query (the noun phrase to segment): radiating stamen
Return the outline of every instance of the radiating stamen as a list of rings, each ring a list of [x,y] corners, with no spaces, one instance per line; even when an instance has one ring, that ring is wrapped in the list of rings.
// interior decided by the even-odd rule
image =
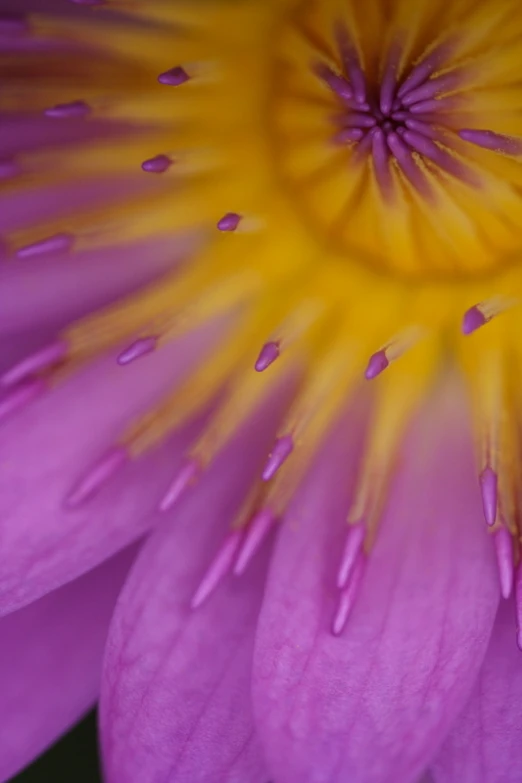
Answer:
[[[458,132],[460,137],[466,141],[486,149],[494,151],[498,153],[509,155],[522,155],[522,139],[502,134],[495,133],[489,130],[483,130],[463,129]]]
[[[158,508],[162,512],[168,512],[177,502],[186,489],[198,479],[201,472],[201,467],[197,461],[189,458],[178,472],[161,501]]]
[[[124,366],[129,364],[142,357],[151,353],[156,349],[158,338],[154,336],[149,337],[139,338],[118,355],[117,361],[119,365]]]
[[[72,248],[74,241],[74,235],[66,233],[59,233],[18,249],[16,252],[16,257],[21,260],[49,254],[69,253]]]
[[[367,97],[366,79],[363,71],[361,67],[358,54],[354,45],[350,39],[348,32],[344,25],[338,24],[336,27],[336,34],[337,40],[344,66],[350,82],[355,100],[359,104],[365,104]]]
[[[510,597],[513,587],[514,581],[514,564],[513,560],[514,556],[513,539],[509,530],[502,526],[494,533],[494,541],[500,582],[502,598],[507,599]]]
[[[232,569],[238,548],[243,534],[241,530],[237,530],[230,533],[223,543],[205,574],[193,596],[190,603],[191,609],[195,610],[201,606],[210,596],[225,577]]]
[[[329,66],[322,64],[315,65],[315,72],[336,95],[343,99],[353,99],[353,90],[345,78],[337,74],[335,74]]]
[[[162,73],[158,77],[158,81],[162,84],[168,86],[179,86],[189,81],[189,76],[182,66],[176,66]]]
[[[280,356],[279,344],[275,342],[267,342],[262,348],[255,364],[255,370],[258,372],[263,372]]]
[[[346,536],[345,544],[337,576],[336,584],[339,589],[345,588],[351,576],[357,561],[363,549],[364,542],[366,535],[366,526],[361,522],[357,523],[352,523]]]
[[[337,607],[332,626],[332,632],[334,636],[340,636],[345,628],[354,606],[358,595],[365,568],[365,560],[364,556],[360,555],[356,563],[348,583],[340,592]]]
[[[47,370],[60,363],[64,360],[67,354],[68,348],[67,344],[58,340],[24,359],[0,376],[0,386],[6,388],[14,386],[20,382],[37,373]]]
[[[380,98],[380,108],[384,116],[388,116],[392,109],[395,97],[397,86],[398,69],[400,60],[400,49],[396,44],[390,52],[387,64],[381,81]]]
[[[425,82],[421,85],[405,94],[402,98],[402,105],[408,107],[419,102],[434,98],[438,95],[449,91],[455,88],[462,79],[462,74],[454,72]]]
[[[73,489],[65,500],[65,506],[70,509],[76,509],[98,492],[98,490],[110,480],[118,470],[122,468],[128,460],[128,453],[124,446],[115,446],[106,453],[86,474]]]
[[[82,118],[88,116],[91,112],[90,106],[85,102],[81,100],[77,100],[69,103],[58,104],[45,110],[44,113],[46,117],[57,119]]]
[[[255,555],[259,550],[277,521],[275,516],[269,508],[263,508],[255,514],[246,531],[239,550],[233,571],[236,576],[242,575],[246,570]]]
[[[481,473],[479,479],[485,519],[488,526],[493,526],[495,522],[496,518],[498,502],[498,477],[496,472],[488,465]]]
[[[291,454],[294,448],[294,442],[291,435],[286,435],[277,439],[270,454],[262,474],[263,481],[268,481],[273,478]]]
[[[413,68],[398,90],[398,97],[402,99],[410,92],[427,80],[435,72],[439,70],[451,53],[452,44],[446,43],[436,48]]]

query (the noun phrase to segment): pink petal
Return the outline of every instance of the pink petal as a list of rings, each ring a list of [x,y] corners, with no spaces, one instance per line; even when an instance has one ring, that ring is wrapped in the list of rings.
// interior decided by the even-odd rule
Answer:
[[[435,783],[519,783],[522,775],[522,654],[516,645],[516,624],[512,602],[501,602],[489,647],[476,684],[466,706],[454,725],[435,762],[432,772]]]
[[[337,451],[327,455],[302,493],[278,539],[259,624],[254,665],[254,709],[269,768],[277,783],[346,783],[413,783],[421,775],[468,697],[486,649],[498,601],[498,586],[491,543],[482,524],[479,494],[463,407],[445,396],[431,403],[412,431],[353,613],[340,639],[329,632],[334,612],[335,580],[342,549],[346,505],[338,498],[344,483],[351,481],[355,455]],[[338,436],[348,442],[352,434],[345,431]]]
[[[71,489],[115,442],[125,427],[157,401],[186,374],[217,335],[209,335],[213,329],[203,330],[123,368],[118,365],[114,353],[80,371],[4,423],[0,440],[0,547],[3,562],[0,574],[0,614],[16,609],[88,570],[144,533],[154,522],[157,503],[180,461],[186,438],[169,443],[123,467],[96,496],[79,508],[68,510],[64,502]]]
[[[190,611],[191,598],[225,536],[245,489],[261,467],[275,432],[281,410],[282,396],[277,394],[209,470],[196,490],[182,502],[177,513],[151,536],[121,597],[110,633],[101,699],[101,722],[107,783],[155,783],[163,780],[172,783],[266,783],[267,778],[253,730],[250,700],[250,683],[253,637],[264,581],[266,555],[255,562],[242,580],[230,575],[197,611]]]
[[[197,247],[198,241],[195,233],[176,236],[166,236],[127,245],[120,245],[75,253],[73,257],[49,254],[44,257],[0,265],[0,333],[22,332],[31,328],[51,326],[57,329],[97,308],[108,304],[118,298],[151,282],[172,270],[177,264]]]
[[[118,592],[137,551],[135,545],[98,568],[68,585],[53,592],[31,605],[0,620],[0,763],[0,779],[5,781],[31,761],[73,724],[94,704],[98,696],[103,652],[109,623]]]

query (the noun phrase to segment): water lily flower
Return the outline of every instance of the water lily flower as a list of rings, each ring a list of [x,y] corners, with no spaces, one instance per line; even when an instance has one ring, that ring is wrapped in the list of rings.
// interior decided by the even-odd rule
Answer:
[[[2,2],[0,24],[0,390],[0,778],[4,781],[35,757],[100,697],[101,750],[106,783],[416,783],[426,773],[434,783],[518,783],[522,776],[522,627],[521,509],[522,489],[520,296],[522,292],[522,11],[518,0],[89,0]]]

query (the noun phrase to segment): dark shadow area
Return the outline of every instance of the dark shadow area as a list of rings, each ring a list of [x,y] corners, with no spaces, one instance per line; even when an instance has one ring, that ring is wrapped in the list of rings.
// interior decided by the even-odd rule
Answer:
[[[99,768],[97,746],[96,713],[92,712],[80,723],[23,772],[11,779],[9,783],[74,783],[101,783]]]

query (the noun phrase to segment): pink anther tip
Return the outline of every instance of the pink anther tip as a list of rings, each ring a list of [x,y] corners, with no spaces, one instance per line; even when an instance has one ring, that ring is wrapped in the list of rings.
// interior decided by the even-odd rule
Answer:
[[[166,172],[172,164],[172,160],[167,156],[163,154],[160,154],[143,162],[141,167],[143,171],[147,173],[158,174]]]
[[[81,100],[77,100],[69,103],[58,104],[45,110],[44,113],[46,117],[54,119],[67,119],[82,118],[88,116],[92,110],[87,103]]]
[[[255,370],[258,372],[263,372],[280,356],[279,344],[275,342],[268,342],[263,346],[255,364]]]
[[[161,501],[159,507],[159,511],[164,513],[170,510],[176,503],[188,487],[197,480],[201,471],[199,464],[193,459],[188,459],[178,472]]]
[[[10,388],[23,381],[35,374],[47,370],[63,361],[67,355],[68,347],[65,342],[58,340],[24,359],[0,376],[0,386],[6,388]]]
[[[220,547],[208,569],[205,573],[192,598],[189,606],[194,610],[198,608],[207,600],[230,571],[233,565],[235,558],[242,536],[242,531],[237,530],[230,533]]]
[[[273,478],[291,454],[294,448],[294,443],[291,435],[287,435],[277,439],[268,458],[262,474],[263,481],[268,481]]]
[[[116,446],[111,449],[95,463],[89,471],[80,480],[67,497],[65,501],[65,506],[70,509],[76,509],[93,496],[128,460],[128,454],[126,449],[122,446]]]
[[[388,359],[384,350],[380,350],[371,356],[365,372],[365,378],[368,380],[372,380],[384,371],[389,365]]]
[[[167,86],[179,86],[187,82],[190,77],[182,66],[176,66],[162,73],[158,77],[158,82]]]
[[[241,576],[245,571],[272,529],[276,522],[276,518],[270,509],[265,508],[257,512],[247,528],[244,538],[241,544],[233,570],[233,573],[237,576]]]
[[[125,366],[146,355],[150,354],[155,350],[157,343],[157,337],[146,337],[144,338],[139,338],[120,353],[118,357],[117,361],[120,366]]]
[[[234,232],[238,227],[241,220],[241,216],[236,213],[227,213],[218,221],[217,226],[218,230],[225,232]]]
[[[72,250],[74,242],[74,235],[67,233],[59,233],[20,248],[16,253],[16,257],[20,260],[24,260],[50,254],[66,254]]]
[[[480,475],[479,480],[480,485],[485,519],[488,526],[493,526],[496,519],[498,500],[498,477],[496,472],[489,466],[484,469]]]
[[[474,306],[468,309],[464,315],[462,323],[462,331],[464,335],[469,335],[471,334],[486,324],[488,320],[477,306]]]

